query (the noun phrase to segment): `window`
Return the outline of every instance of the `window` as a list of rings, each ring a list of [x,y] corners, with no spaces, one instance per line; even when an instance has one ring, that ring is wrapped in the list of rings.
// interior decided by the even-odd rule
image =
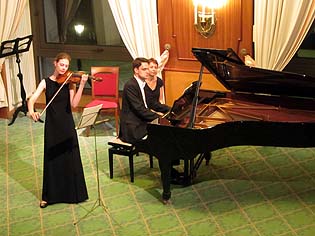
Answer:
[[[48,0],[43,1],[44,7],[45,37],[47,43],[56,43],[73,44],[92,45],[119,46],[124,46],[112,15],[108,1],[94,0],[95,1],[85,0],[64,1]]]
[[[315,58],[315,22],[313,22],[313,23],[303,42],[300,47],[297,53],[298,58],[299,57],[306,58]]]
[[[108,1],[100,0],[30,0],[34,53],[37,59],[36,72],[36,76],[39,80],[44,77],[50,75],[51,61],[58,52],[63,51],[67,52],[72,56],[71,70],[79,70],[90,71],[90,66],[97,65],[120,66],[120,75],[121,87],[124,81],[132,75],[131,63],[132,59],[121,38],[112,15]]]
[[[302,43],[300,47],[294,56],[288,64],[284,69],[284,71],[295,72],[295,73],[304,74],[315,77],[314,65],[315,61],[315,22],[313,22],[312,27],[311,25],[310,29]]]

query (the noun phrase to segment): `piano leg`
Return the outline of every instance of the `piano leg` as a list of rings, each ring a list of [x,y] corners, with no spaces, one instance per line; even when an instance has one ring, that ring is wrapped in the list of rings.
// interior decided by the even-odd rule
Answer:
[[[185,159],[184,162],[184,179],[183,186],[187,186],[191,185],[192,181],[195,176],[195,173],[193,171],[194,163],[194,159],[188,160]]]
[[[161,174],[161,179],[163,187],[162,200],[164,204],[168,204],[170,203],[171,193],[170,189],[171,183],[171,174],[172,162],[170,161],[164,161],[166,160],[160,161],[160,158],[159,161],[159,166]]]
[[[188,181],[190,177],[189,178],[190,174],[190,167],[189,169],[190,165],[189,160],[186,160],[185,158],[184,163],[184,184],[187,185],[189,181]]]
[[[211,152],[200,153],[197,159],[196,163],[194,163],[194,159],[191,159],[190,162],[190,178],[191,182],[197,175],[197,172],[204,159],[206,160],[206,165],[209,165],[209,161],[211,160]]]
[[[209,161],[211,160],[211,152],[206,152],[205,154],[204,152],[204,157],[206,161],[206,165],[209,165]]]

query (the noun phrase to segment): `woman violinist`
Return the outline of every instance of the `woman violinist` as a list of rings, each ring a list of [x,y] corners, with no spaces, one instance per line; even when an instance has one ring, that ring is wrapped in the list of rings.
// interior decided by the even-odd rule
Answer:
[[[45,91],[47,108],[46,111],[44,137],[44,156],[43,175],[42,198],[39,207],[44,208],[51,204],[60,203],[77,203],[82,202],[88,199],[88,195],[81,160],[78,140],[71,109],[77,107],[81,98],[84,87],[89,75],[82,75],[78,89],[75,91],[75,84],[67,81],[62,83],[58,82],[68,70],[71,59],[67,53],[58,53],[54,61],[54,65],[55,69],[53,74],[49,77],[42,80],[34,93],[28,102],[28,108],[29,114],[34,121],[38,121],[42,113],[34,112],[34,105],[41,93]]]

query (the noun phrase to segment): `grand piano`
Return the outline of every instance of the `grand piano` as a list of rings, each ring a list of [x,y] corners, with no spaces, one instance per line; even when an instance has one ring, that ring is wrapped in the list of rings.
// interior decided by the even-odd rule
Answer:
[[[148,124],[147,130],[148,132],[147,141],[150,147],[150,153],[158,158],[163,186],[162,200],[167,203],[171,197],[171,182],[170,174],[173,161],[181,159],[188,163],[199,157],[209,156],[212,151],[230,146],[247,145],[291,147],[315,147],[315,78],[306,75],[269,70],[246,66],[244,63],[232,49],[223,50],[200,48],[193,48],[192,52],[201,64],[199,79],[184,91],[182,96],[175,101],[169,113],[162,117],[157,124]],[[216,79],[230,92],[210,91],[204,91],[200,89],[205,68],[216,77]]]

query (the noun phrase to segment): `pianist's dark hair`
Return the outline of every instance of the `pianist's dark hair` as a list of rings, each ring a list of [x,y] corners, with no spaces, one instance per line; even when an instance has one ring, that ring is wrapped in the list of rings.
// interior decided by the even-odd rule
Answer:
[[[132,63],[133,71],[135,68],[139,68],[140,67],[142,63],[149,63],[148,59],[147,58],[139,57],[135,59],[134,59]]]

